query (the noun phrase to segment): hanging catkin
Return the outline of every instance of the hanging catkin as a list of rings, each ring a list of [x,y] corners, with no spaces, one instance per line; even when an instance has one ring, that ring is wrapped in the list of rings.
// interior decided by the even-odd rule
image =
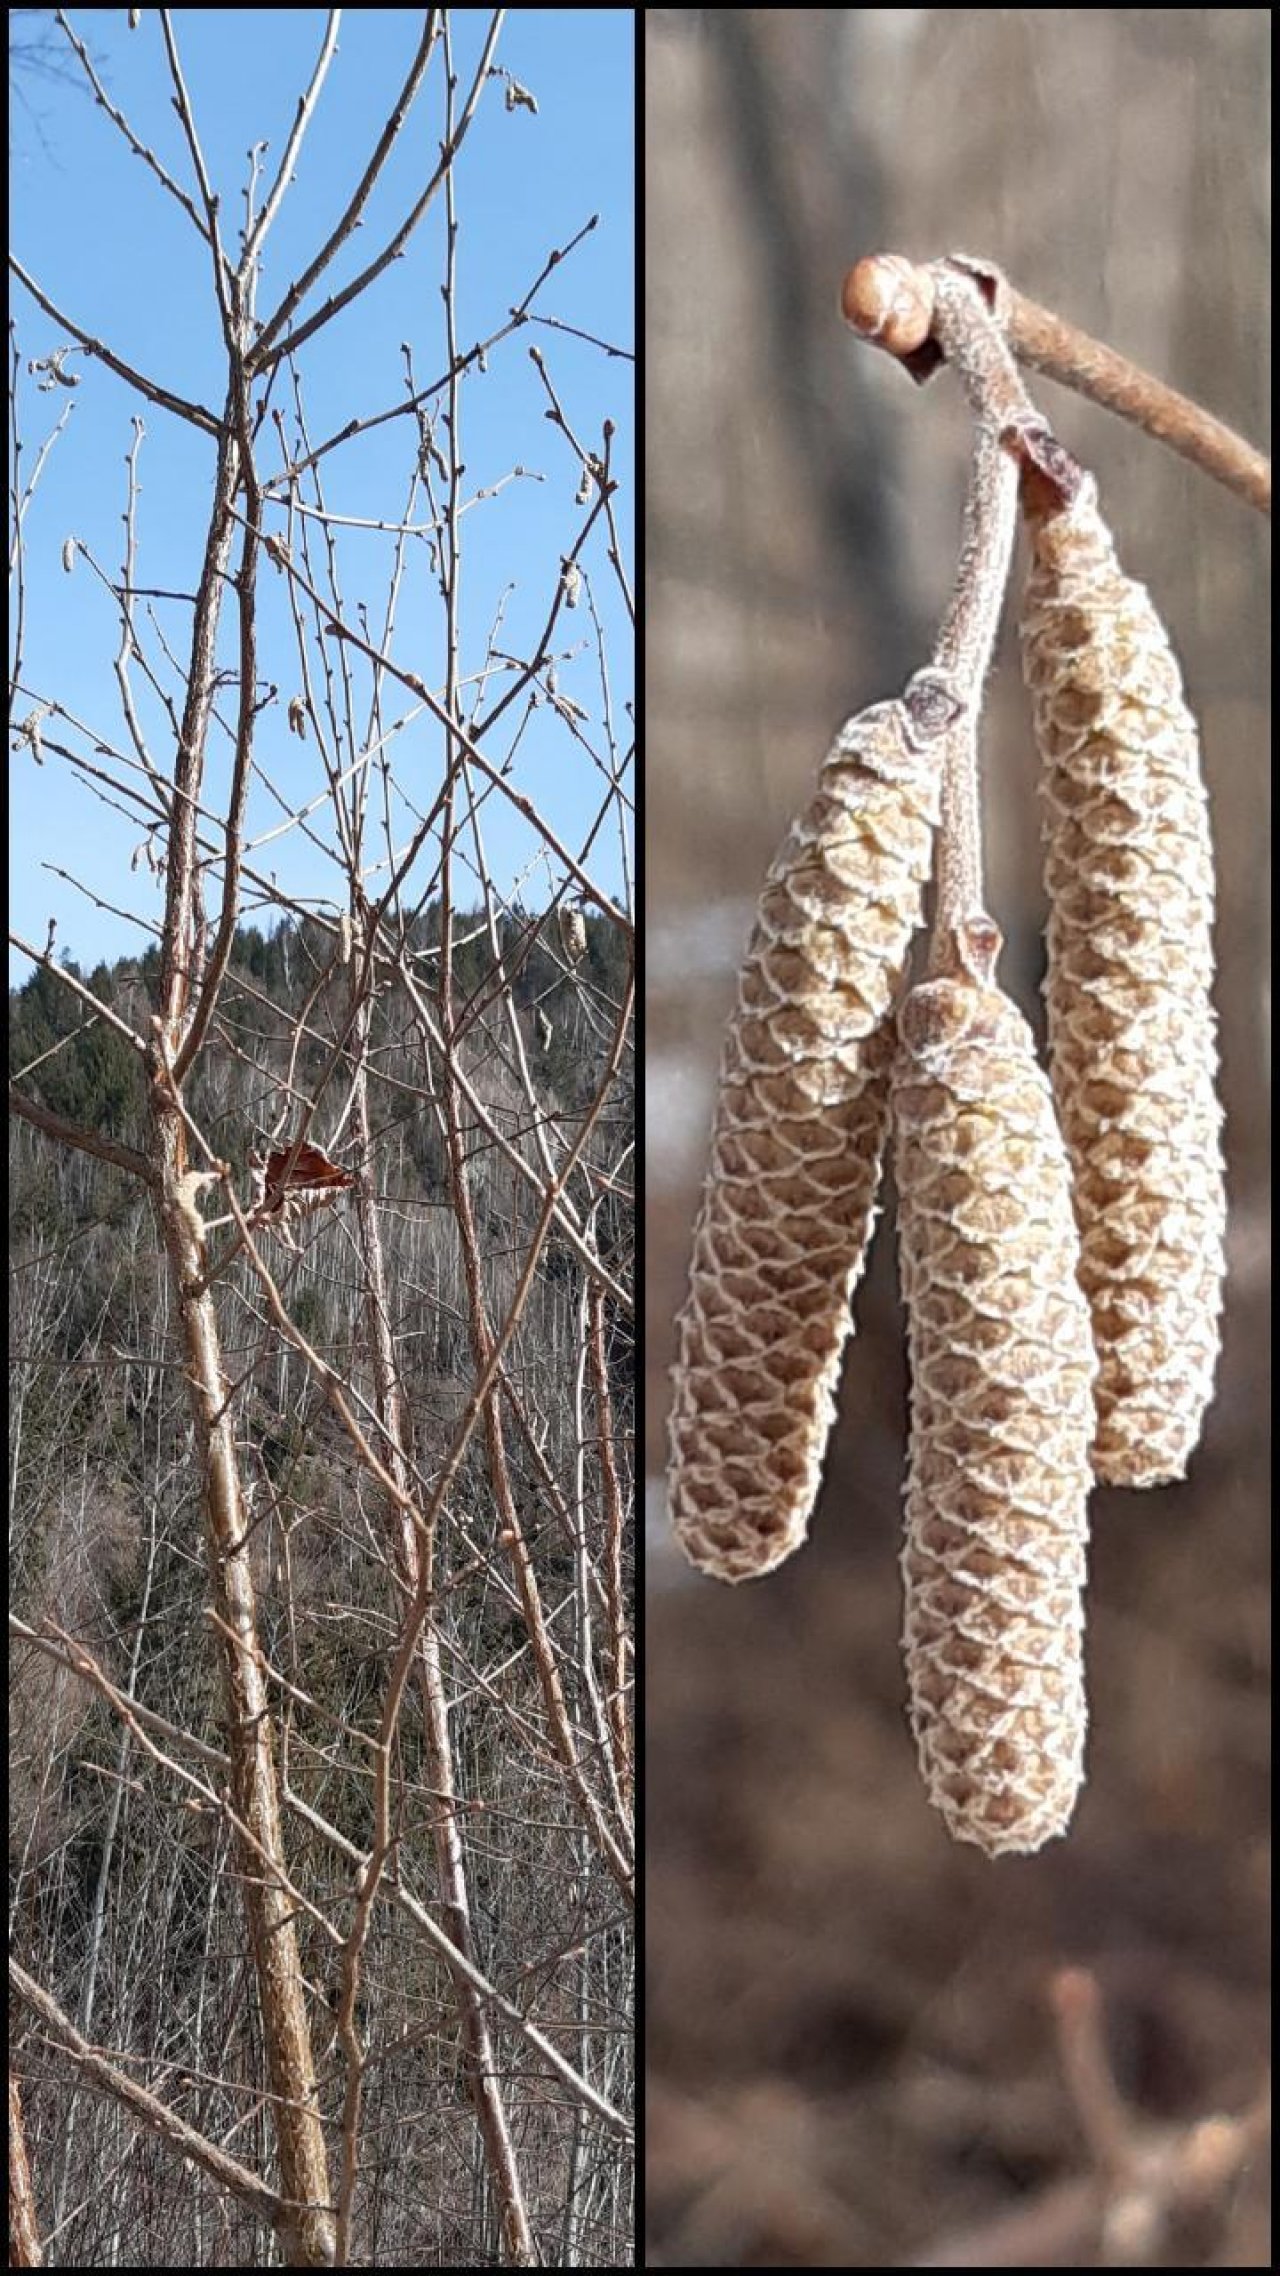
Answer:
[[[954,1835],[992,1853],[1033,1850],[1066,1828],[1081,1783],[1086,1715],[1082,1672],[1083,1606],[1094,1361],[1087,1308],[1076,1275],[1078,1252],[1065,1150],[1027,1023],[992,981],[998,933],[983,921],[957,932],[955,973],[916,986],[901,1009],[892,1095],[902,1279],[911,1353],[912,1420],[904,1553],[905,1643],[912,1721],[926,1787]]]
[[[724,1049],[711,1158],[696,1230],[689,1294],[680,1316],[670,1429],[669,1499],[676,1534],[694,1564],[735,1582],[770,1570],[802,1543],[818,1488],[841,1353],[850,1329],[850,1298],[865,1259],[885,1139],[892,1035],[887,1016],[900,986],[929,868],[939,800],[940,746],[962,711],[953,679],[938,670],[917,673],[900,699],[872,706],[848,723],[824,764],[815,798],[789,833],[766,879]]]
[[[1049,918],[1047,993],[1052,1077],[1073,1165],[1082,1265],[1100,1364],[1095,1474],[1108,1484],[1144,1486],[1181,1476],[1199,1435],[1219,1348],[1225,1214],[1211,986],[1213,879],[1208,817],[1195,730],[1166,633],[1145,589],[1122,574],[1088,477],[1066,509],[1031,516],[1032,560],[1022,620],[1024,663],[1044,767]]]

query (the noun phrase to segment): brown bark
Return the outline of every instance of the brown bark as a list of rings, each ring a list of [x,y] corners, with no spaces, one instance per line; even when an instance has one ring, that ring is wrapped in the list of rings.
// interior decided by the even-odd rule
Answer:
[[[235,525],[231,507],[243,478],[240,450],[230,431],[234,402],[229,398],[193,634],[187,698],[175,771],[154,1069],[151,1090],[153,1160],[184,1351],[209,1553],[210,1609],[221,1647],[231,1799],[271,2092],[283,2197],[291,2208],[281,2234],[289,2265],[330,2266],[334,2250],[326,2151],[316,2098],[310,2032],[284,1855],[279,1792],[272,1740],[272,1709],[258,1637],[257,1601],[249,1560],[249,1530],[213,1296],[204,1285],[206,1261],[198,1211],[189,1197],[185,1122],[173,1069],[187,1041],[187,1016],[202,951],[203,916],[200,904],[195,825],[213,691],[213,662],[224,579]],[[250,599],[244,583],[238,589],[242,612]]]
[[[44,2264],[26,2144],[18,2080],[11,2069],[9,2075],[9,2263],[10,2267],[36,2267]]]

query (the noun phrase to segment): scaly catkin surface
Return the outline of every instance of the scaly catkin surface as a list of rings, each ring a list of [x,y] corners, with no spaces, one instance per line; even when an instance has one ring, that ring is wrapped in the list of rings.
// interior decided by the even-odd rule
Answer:
[[[1078,1253],[1065,1149],[1026,1021],[989,979],[993,957],[976,957],[965,977],[933,979],[914,989],[903,1007],[892,1089],[901,1266],[912,1370],[911,1453],[906,1502],[904,1635],[912,1722],[926,1787],[954,1835],[993,1853],[1034,1850],[1067,1826],[1082,1779],[1086,1714],[1082,1666],[1083,1612],[1094,1358],[1087,1307],[1076,1277]]]
[[[1052,1077],[1073,1165],[1084,1285],[1090,1300],[1100,1364],[1095,1474],[1110,1484],[1144,1486],[1181,1476],[1200,1433],[1219,1348],[1225,1219],[1215,1025],[1211,999],[1214,888],[1207,802],[1200,775],[1198,740],[1166,633],[1145,589],[1122,574],[1088,480],[1070,508],[1032,525],[1033,556],[1021,623],[1025,668],[1044,765],[1049,922],[1047,995]]]
[[[932,669],[915,675],[902,698],[873,706],[848,723],[823,766],[816,795],[791,830],[767,875],[726,1038],[710,1164],[696,1228],[689,1294],[679,1319],[670,1432],[669,1502],[677,1537],[693,1564],[734,1582],[768,1572],[802,1543],[817,1493],[841,1354],[851,1326],[850,1299],[865,1258],[886,1136],[892,1033],[887,1017],[901,984],[930,861],[940,793],[940,747],[962,708],[949,677]]]

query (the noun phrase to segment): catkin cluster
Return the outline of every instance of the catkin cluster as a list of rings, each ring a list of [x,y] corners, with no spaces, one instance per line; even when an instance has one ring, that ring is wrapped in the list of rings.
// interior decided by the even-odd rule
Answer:
[[[1225,1215],[1211,987],[1213,875],[1197,740],[1166,635],[1145,591],[1121,573],[1090,481],[1035,410],[1001,334],[1001,281],[971,261],[916,265],[879,255],[849,273],[843,305],[852,324],[924,378],[939,359],[955,362],[976,417],[959,570],[930,669],[845,729],[767,878],[724,1050],[711,1159],[696,1229],[690,1291],[678,1324],[669,1483],[674,1528],[692,1562],[729,1581],[768,1572],[803,1541],[818,1489],[853,1290],[866,1257],[886,1139],[893,1136],[913,1398],[903,1568],[910,1714],[926,1786],[952,1834],[993,1854],[1032,1851],[1067,1828],[1084,1775],[1083,1645],[1088,1496],[1093,1480],[1143,1486],[1181,1475],[1201,1428],[1218,1349]],[[1039,1067],[1029,1026],[994,981],[999,934],[980,910],[982,877],[977,714],[1009,568],[1018,481],[1033,546],[1021,636],[1045,783],[1051,1076]],[[937,839],[937,888],[927,977],[903,998],[908,958]]]
[[[1088,479],[1069,506],[1032,521],[1032,561],[1022,617],[1024,663],[1044,767],[1049,922],[1047,995],[1052,1080],[1072,1161],[1082,1266],[1100,1364],[1094,1473],[1106,1483],[1141,1487],[1181,1476],[1200,1432],[1219,1347],[1225,1213],[1211,985],[1214,887],[1208,816],[1196,734],[1166,633],[1145,589],[1122,573]]]
[[[1065,1150],[1029,1028],[991,979],[997,935],[974,927],[963,944],[959,973],[914,988],[902,1008],[892,1090],[901,1269],[911,1353],[912,1421],[904,1552],[904,1635],[912,1721],[925,1785],[953,1834],[992,1853],[1033,1850],[1066,1828],[1081,1783],[1086,1715],[1082,1668],[1083,1602],[1095,1367],[1088,1311],[1075,1274],[1079,1255]]]
[[[801,1544],[816,1499],[841,1354],[851,1325],[850,1298],[865,1258],[886,1135],[892,1032],[887,1016],[900,989],[930,865],[940,797],[940,749],[963,708],[948,674],[930,670],[915,675],[901,698],[866,709],[847,725],[823,766],[816,794],[787,837],[766,878],[723,1055],[711,1157],[696,1229],[689,1294],[679,1319],[670,1432],[669,1500],[677,1536],[693,1563],[734,1582],[767,1572]]]

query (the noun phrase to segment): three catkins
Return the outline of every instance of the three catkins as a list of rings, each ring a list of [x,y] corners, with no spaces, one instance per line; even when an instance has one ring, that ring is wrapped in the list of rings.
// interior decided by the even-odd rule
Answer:
[[[935,943],[927,978],[906,986],[937,834],[943,759],[966,699],[937,667],[849,722],[822,767],[817,790],[768,872],[725,1044],[713,1138],[674,1370],[669,1487],[675,1532],[695,1565],[732,1582],[767,1572],[803,1542],[820,1482],[853,1292],[865,1260],[886,1146],[892,1137],[913,1393],[903,1572],[910,1714],[928,1791],[954,1834],[992,1852],[1033,1849],[1067,1825],[1084,1772],[1083,1590],[1090,1483],[1147,1486],[1181,1475],[1200,1434],[1218,1349],[1225,1216],[1211,985],[1212,860],[1196,733],[1166,634],[1146,592],[1121,572],[1089,477],[1063,495],[1023,492],[1031,552],[1020,629],[1042,775],[1046,843],[1049,1077],[1039,1067],[1029,1027],[995,982],[996,928],[976,922]]]

